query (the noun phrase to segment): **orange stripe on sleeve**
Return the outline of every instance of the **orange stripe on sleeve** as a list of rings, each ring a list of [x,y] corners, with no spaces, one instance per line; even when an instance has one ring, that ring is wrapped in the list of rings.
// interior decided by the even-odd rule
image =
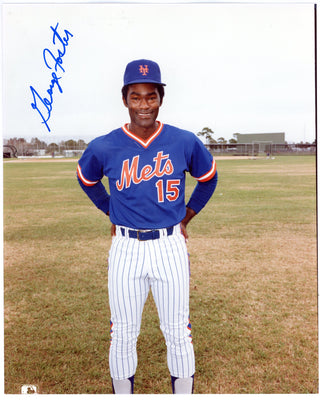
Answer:
[[[205,174],[198,178],[195,179],[200,182],[206,182],[212,179],[214,176],[216,172],[216,163],[214,159],[213,158],[212,166],[210,170]]]
[[[91,181],[85,178],[82,173],[80,165],[78,163],[77,172],[79,178],[85,186],[94,186],[97,182],[98,184],[99,180],[95,181]]]

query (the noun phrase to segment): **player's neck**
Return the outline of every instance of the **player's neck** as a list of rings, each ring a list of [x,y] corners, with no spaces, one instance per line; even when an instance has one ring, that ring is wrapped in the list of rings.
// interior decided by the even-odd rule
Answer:
[[[132,122],[130,122],[128,127],[129,131],[140,138],[144,140],[146,140],[150,137],[155,133],[159,126],[159,122],[155,121],[153,125],[148,127],[144,127],[136,124]]]

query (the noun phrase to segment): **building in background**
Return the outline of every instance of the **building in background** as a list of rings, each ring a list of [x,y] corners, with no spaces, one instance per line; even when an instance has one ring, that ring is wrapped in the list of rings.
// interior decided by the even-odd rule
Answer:
[[[276,152],[280,152],[287,151],[285,137],[285,132],[275,132],[273,133],[236,133],[232,136],[237,140],[237,152],[244,154],[252,154],[252,156],[264,154],[269,155]]]
[[[274,144],[285,144],[285,132],[278,132],[274,133],[242,133],[244,134],[239,133],[235,133],[233,136],[237,139],[237,143],[240,144],[246,144],[256,142],[256,143],[271,142]]]

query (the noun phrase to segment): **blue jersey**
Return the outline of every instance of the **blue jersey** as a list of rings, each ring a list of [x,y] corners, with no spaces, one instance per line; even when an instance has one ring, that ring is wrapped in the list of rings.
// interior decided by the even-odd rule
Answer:
[[[201,183],[211,180],[216,172],[216,165],[212,156],[199,139],[191,132],[179,129],[170,125],[159,123],[157,131],[145,141],[130,132],[127,125],[95,139],[89,144],[78,163],[78,177],[85,186],[95,186],[104,176],[108,177],[110,194],[109,212],[111,222],[117,225],[125,226],[136,229],[156,229],[175,225],[181,222],[186,213],[185,198],[185,187],[186,171]]]

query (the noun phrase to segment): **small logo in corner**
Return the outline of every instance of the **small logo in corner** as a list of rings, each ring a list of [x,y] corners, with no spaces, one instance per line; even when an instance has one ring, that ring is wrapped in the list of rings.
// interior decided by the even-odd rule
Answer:
[[[36,394],[38,393],[38,389],[36,385],[22,385],[21,388],[21,394]]]

